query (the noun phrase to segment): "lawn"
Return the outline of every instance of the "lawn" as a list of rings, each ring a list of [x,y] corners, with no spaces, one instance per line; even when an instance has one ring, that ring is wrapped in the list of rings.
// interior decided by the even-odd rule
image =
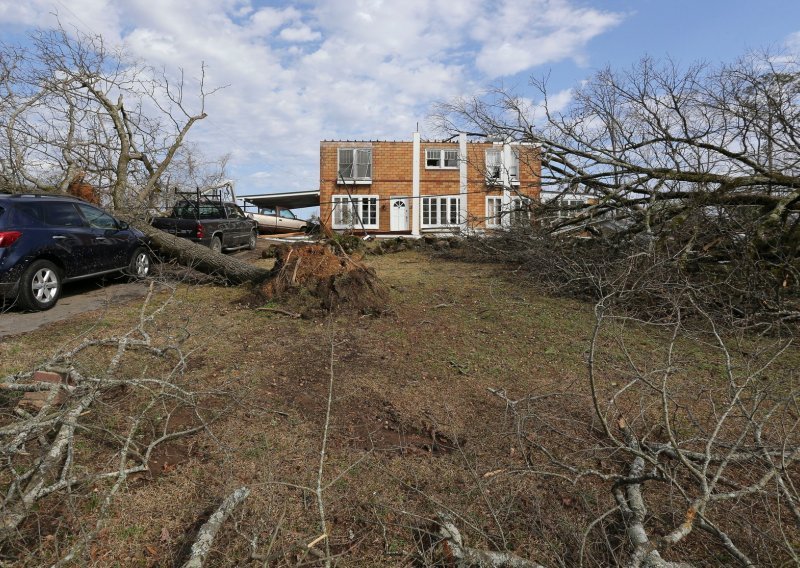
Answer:
[[[545,563],[574,562],[584,527],[614,504],[608,488],[589,480],[577,486],[559,477],[535,475],[540,460],[527,444],[514,400],[540,395],[550,414],[563,414],[569,424],[552,438],[574,433],[597,434],[586,390],[587,349],[594,319],[591,304],[549,296],[508,267],[433,258],[423,253],[409,251],[367,259],[390,290],[389,310],[379,317],[343,312],[299,320],[242,303],[247,294],[241,288],[180,284],[156,292],[150,307],[166,304],[147,328],[158,346],[180,341],[186,358],[180,384],[202,393],[195,402],[209,426],[191,435],[167,442],[153,457],[149,474],[131,476],[111,502],[102,525],[96,525],[110,482],[100,481],[44,500],[10,549],[21,565],[39,565],[57,560],[93,526],[100,530],[88,543],[84,558],[99,566],[170,566],[184,558],[198,528],[226,495],[245,485],[252,493],[221,529],[211,555],[210,566],[319,564],[316,554],[328,547],[339,566],[420,566],[432,561],[425,539],[439,512],[452,514],[471,547],[509,551]],[[134,302],[100,313],[91,313],[0,342],[0,373],[6,375],[30,369],[87,338],[123,334],[138,323],[142,302]],[[79,452],[86,460],[110,460],[105,432],[119,428],[142,401],[118,392],[91,411],[92,428]],[[662,332],[627,329],[622,333],[643,365],[657,362]],[[135,354],[119,371],[127,376],[164,375],[170,370]],[[694,345],[695,355],[684,366],[713,378],[719,372],[706,347]],[[179,407],[164,408],[151,428],[193,423]],[[111,354],[100,347],[87,350],[80,363],[87,369],[99,369]],[[1,412],[12,413],[16,399],[4,398]],[[622,361],[621,352],[609,351],[609,360]],[[324,460],[319,462],[324,437],[326,445]],[[328,533],[322,538],[321,513]],[[500,389],[507,401],[488,389]]]

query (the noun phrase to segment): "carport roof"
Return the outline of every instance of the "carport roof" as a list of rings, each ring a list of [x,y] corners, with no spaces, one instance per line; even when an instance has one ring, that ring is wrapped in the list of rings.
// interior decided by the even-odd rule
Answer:
[[[320,202],[320,190],[288,192],[255,195],[247,195],[239,196],[247,203],[253,204],[258,207],[281,206],[290,209],[319,206]]]

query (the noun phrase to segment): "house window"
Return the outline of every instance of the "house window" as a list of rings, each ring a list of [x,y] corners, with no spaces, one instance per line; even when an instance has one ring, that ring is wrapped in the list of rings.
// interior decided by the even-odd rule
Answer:
[[[514,185],[519,185],[519,149],[515,148],[512,148],[511,155],[511,163],[508,169],[510,183]]]
[[[454,196],[438,196],[434,197],[422,197],[422,218],[421,223],[422,227],[444,227],[454,225],[458,225],[461,221],[461,214],[460,210],[461,202],[461,198]]]
[[[493,149],[489,150],[486,150],[485,156],[486,166],[486,173],[487,183],[496,183],[500,181],[501,177],[502,155],[502,151],[499,149]]]
[[[531,203],[529,199],[521,197],[512,198],[510,205],[510,221],[512,225],[529,225],[531,216]]]
[[[340,148],[338,151],[338,180],[341,184],[342,179],[346,180],[367,181],[371,181],[372,165],[371,148]]]
[[[332,214],[333,220],[333,228],[336,229],[362,228],[367,229],[378,229],[378,196],[360,196],[334,195],[332,200],[333,210]]]
[[[570,218],[575,217],[579,214],[578,210],[571,209],[583,205],[583,200],[579,199],[561,199],[560,203],[561,207],[558,212],[558,217],[563,218]]]
[[[459,166],[459,154],[457,150],[435,149],[426,149],[426,168],[431,169],[457,169]]]
[[[498,227],[502,225],[502,197],[495,197],[491,196],[486,198],[486,227]]]

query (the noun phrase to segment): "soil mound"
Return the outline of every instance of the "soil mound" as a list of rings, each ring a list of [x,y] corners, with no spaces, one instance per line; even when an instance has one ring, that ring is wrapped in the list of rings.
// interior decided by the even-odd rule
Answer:
[[[275,252],[276,262],[271,275],[259,288],[259,294],[266,300],[278,299],[295,305],[299,303],[308,304],[309,297],[318,300],[318,306],[326,310],[335,310],[347,308],[367,313],[379,313],[385,311],[388,295],[386,287],[378,278],[373,270],[362,263],[360,259],[346,254],[342,251],[336,252],[331,246],[324,244],[314,244],[301,246],[281,246]]]

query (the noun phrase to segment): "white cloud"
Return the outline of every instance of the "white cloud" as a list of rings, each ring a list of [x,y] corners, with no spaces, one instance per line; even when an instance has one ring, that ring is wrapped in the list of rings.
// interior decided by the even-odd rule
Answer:
[[[285,28],[280,32],[279,37],[285,41],[294,42],[305,42],[317,40],[321,38],[321,34],[312,30],[310,27],[303,25]]]
[[[583,49],[590,40],[616,26],[621,20],[621,15],[589,8],[575,8],[565,0],[539,0],[532,2],[505,3],[498,10],[485,12],[477,21],[473,33],[474,38],[482,44],[476,60],[477,67],[489,76],[495,77],[514,74],[545,63],[551,63],[571,58],[581,61],[583,57]]]
[[[800,55],[800,30],[789,35],[784,42],[787,48],[791,53],[796,55]]]
[[[0,25],[53,26],[52,11],[57,10],[63,22],[73,24],[86,33],[99,33],[112,42],[124,42],[126,53],[159,67],[175,70],[182,67],[191,80],[198,78],[201,61],[207,66],[206,80],[209,85],[231,85],[208,99],[208,116],[189,135],[208,155],[232,153],[230,164],[245,193],[317,187],[318,140],[336,138],[383,138],[408,139],[417,122],[422,122],[432,102],[475,92],[494,79],[528,71],[539,65],[566,59],[580,60],[589,41],[620,22],[619,14],[574,5],[571,0],[498,0],[490,5],[481,0],[463,0],[448,3],[425,0],[345,0],[265,6],[255,0],[194,0],[188,9],[185,0],[160,0],[155,10],[151,0],[29,0],[25,2],[0,0]]]

